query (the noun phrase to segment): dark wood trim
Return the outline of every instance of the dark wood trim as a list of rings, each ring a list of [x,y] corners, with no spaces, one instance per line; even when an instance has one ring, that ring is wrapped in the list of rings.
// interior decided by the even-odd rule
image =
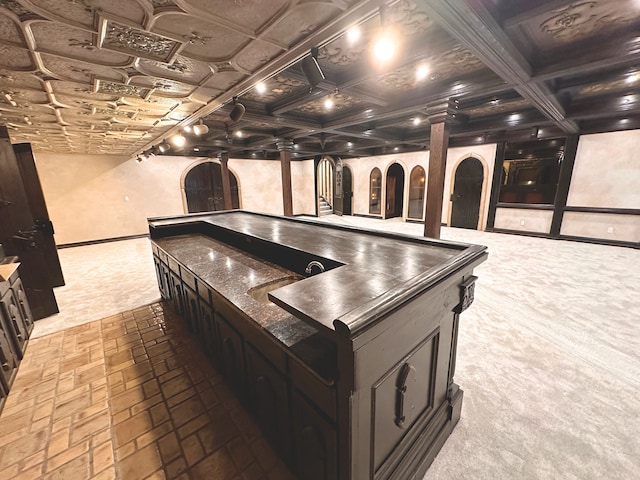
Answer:
[[[593,213],[604,214],[632,215],[640,215],[640,209],[620,208],[593,207],[591,207],[565,206],[564,211],[567,212]]]
[[[579,139],[579,135],[570,135],[566,138],[564,156],[561,164],[554,204],[554,212],[550,230],[550,234],[554,236],[560,235],[564,211],[567,202],[576,155]]]
[[[499,199],[505,154],[506,150],[506,142],[501,142],[497,144],[496,154],[494,164],[493,177],[491,187],[491,191],[487,222],[487,229],[492,228],[495,223],[496,209]]]
[[[144,234],[130,235],[129,236],[115,237],[104,239],[93,240],[80,242],[76,242],[63,244],[58,244],[57,247],[59,249],[68,248],[106,243],[135,239],[140,238],[149,238],[149,233]]]
[[[555,209],[554,205],[546,204],[539,204],[517,203],[497,203],[496,208],[524,209],[533,210],[553,210]]]
[[[633,242],[618,240],[603,239],[591,237],[584,237],[565,235],[552,236],[548,234],[515,230],[491,228],[486,230],[487,232],[514,235],[519,235],[540,238],[545,238],[551,240],[555,240],[574,241],[578,242],[611,246],[627,247],[628,248],[640,249],[640,242]]]

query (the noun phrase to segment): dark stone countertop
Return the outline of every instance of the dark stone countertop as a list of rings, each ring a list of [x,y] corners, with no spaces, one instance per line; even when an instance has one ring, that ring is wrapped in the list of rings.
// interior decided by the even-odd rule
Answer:
[[[257,239],[335,261],[344,265],[272,291],[269,298],[295,316],[330,335],[350,336],[363,327],[374,311],[378,315],[412,295],[419,293],[462,266],[486,258],[486,247],[400,235],[242,211],[229,211],[149,219],[151,237],[162,246],[169,244],[179,257],[190,259],[186,265],[205,281],[211,281],[240,303],[247,313],[266,317],[258,322],[268,326],[270,315],[263,304],[259,304],[245,293],[248,289],[266,282],[291,275],[290,271],[234,248],[232,254],[228,246],[201,235],[196,237],[202,244],[197,247],[178,237],[154,238],[171,235],[171,230],[179,231],[187,226],[205,232],[209,226],[238,233],[248,238]],[[213,261],[205,258],[208,254],[225,256],[225,261],[212,269]],[[287,314],[274,308],[277,322]]]

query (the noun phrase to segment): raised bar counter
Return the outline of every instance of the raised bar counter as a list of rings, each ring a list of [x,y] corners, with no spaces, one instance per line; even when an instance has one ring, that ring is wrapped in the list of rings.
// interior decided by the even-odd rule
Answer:
[[[182,314],[190,329],[202,339],[203,347],[229,380],[281,455],[302,479],[407,479],[423,475],[459,418],[462,392],[453,381],[459,314],[473,302],[473,268],[487,258],[485,247],[391,234],[242,211],[232,211],[148,219],[160,291]]]

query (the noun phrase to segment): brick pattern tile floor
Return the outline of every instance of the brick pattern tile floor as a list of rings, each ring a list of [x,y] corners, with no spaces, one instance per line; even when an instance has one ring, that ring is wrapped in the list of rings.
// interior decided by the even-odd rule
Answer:
[[[180,320],[166,304],[159,303],[31,340],[15,381],[0,417],[0,479],[129,480],[147,479],[284,480],[295,479],[270,447],[249,415],[219,374],[199,348],[197,341],[184,329]]]

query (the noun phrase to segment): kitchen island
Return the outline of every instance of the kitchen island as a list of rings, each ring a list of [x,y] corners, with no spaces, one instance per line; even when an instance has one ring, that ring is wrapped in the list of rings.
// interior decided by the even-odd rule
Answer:
[[[487,258],[486,247],[398,235],[236,210],[149,219],[150,235],[160,291],[164,299],[171,302],[231,384],[275,448],[301,479],[398,479],[421,478],[460,417],[462,392],[454,382],[459,316],[473,301],[474,283],[473,269]]]

